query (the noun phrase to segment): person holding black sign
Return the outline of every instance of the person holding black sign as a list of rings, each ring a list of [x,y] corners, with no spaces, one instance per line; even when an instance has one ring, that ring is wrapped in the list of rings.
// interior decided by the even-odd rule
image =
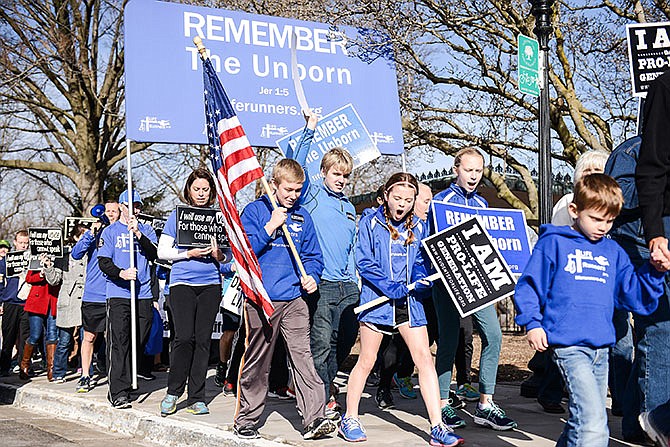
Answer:
[[[156,235],[151,225],[140,224],[134,216],[130,217],[129,212],[130,200],[127,190],[120,194],[119,201],[121,214],[118,221],[105,228],[98,243],[98,262],[100,269],[107,277],[106,286],[107,308],[107,371],[109,387],[108,398],[113,408],[130,408],[131,373],[130,344],[136,342],[139,348],[147,342],[153,318],[150,262],[157,258]],[[135,291],[137,300],[138,340],[131,340],[130,289],[130,281],[136,281]],[[133,191],[132,204],[135,214],[139,213],[142,202],[138,191]],[[134,244],[135,267],[130,268],[130,243]]]
[[[29,270],[26,276],[26,282],[30,287],[24,308],[24,311],[28,313],[28,318],[30,330],[30,335],[24,347],[20,368],[19,377],[23,380],[29,380],[29,370],[33,349],[39,342],[44,332],[45,349],[48,381],[53,381],[53,370],[55,349],[58,339],[58,332],[56,324],[57,302],[60,285],[62,281],[62,270],[54,267],[53,261],[47,254],[43,253],[39,256],[40,270]]]
[[[517,426],[493,400],[495,389],[497,372],[502,341],[502,334],[495,307],[490,305],[474,313],[473,320],[481,339],[481,352],[479,374],[479,400],[474,415],[474,422],[479,425],[488,426],[496,430],[511,430]],[[442,401],[442,420],[452,428],[464,427],[466,423],[455,411],[449,394],[453,368],[459,340],[460,316],[449,294],[443,284],[437,283],[433,290],[433,300],[437,316],[439,337],[437,345],[436,366],[440,384],[440,393]],[[488,203],[476,191],[484,173],[484,157],[476,148],[463,148],[455,155],[453,170],[456,178],[447,189],[435,195],[434,200],[487,209]]]
[[[209,410],[205,402],[205,384],[212,331],[221,298],[221,275],[218,262],[224,259],[223,253],[218,249],[214,236],[209,247],[188,248],[177,245],[178,218],[176,209],[169,215],[159,241],[158,254],[160,259],[173,262],[169,282],[170,292],[167,305],[171,312],[174,337],[171,346],[170,364],[167,393],[160,405],[161,416],[165,417],[176,412],[177,399],[183,394],[188,381],[187,411],[195,415],[208,414]],[[194,170],[187,179],[183,191],[184,200],[190,207],[209,208],[216,202],[216,187],[213,177],[206,168],[201,167]]]
[[[441,419],[438,381],[428,342],[427,324],[421,296],[432,284],[425,280],[428,271],[421,252],[421,239],[426,235],[427,227],[414,214],[414,205],[419,188],[417,180],[410,174],[401,172],[391,176],[384,186],[384,204],[360,220],[356,250],[356,265],[362,281],[361,306],[382,296],[388,297],[389,301],[359,313],[360,349],[358,360],[349,377],[346,413],[340,424],[339,433],[346,441],[353,442],[365,441],[367,437],[359,418],[359,403],[367,378],[375,363],[384,334],[400,333],[408,347],[419,373],[420,390],[426,406],[431,426],[431,445],[444,446],[454,446],[464,443],[463,439],[454,433]],[[409,290],[409,284],[414,284],[413,292]]]
[[[27,315],[24,311],[24,306],[29,286],[24,282],[27,269],[21,275],[6,278],[6,284],[0,297],[3,307],[2,330],[2,350],[0,354],[0,376],[6,377],[10,375],[10,371],[13,349],[16,343],[18,352],[18,359],[22,360],[24,345],[28,339],[30,332]],[[22,252],[29,249],[29,235],[27,230],[19,230],[14,237],[14,251]]]

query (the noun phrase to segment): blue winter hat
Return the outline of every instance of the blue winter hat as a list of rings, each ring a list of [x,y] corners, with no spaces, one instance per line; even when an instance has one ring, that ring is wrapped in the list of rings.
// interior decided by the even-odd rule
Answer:
[[[128,205],[128,191],[126,190],[120,194],[118,202],[121,204]],[[143,203],[139,194],[137,190],[133,190],[133,203],[139,203],[141,206]]]

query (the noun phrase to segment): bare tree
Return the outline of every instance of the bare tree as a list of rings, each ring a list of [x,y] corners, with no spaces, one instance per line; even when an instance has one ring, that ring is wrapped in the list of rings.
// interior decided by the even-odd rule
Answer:
[[[122,19],[126,1],[100,0],[69,1],[65,0],[17,0],[5,2],[0,10],[0,80],[0,112],[5,120],[4,128],[14,130],[18,138],[0,148],[0,167],[21,169],[58,195],[75,210],[80,211],[102,199],[103,185],[109,171],[124,155],[125,123],[123,111],[124,91],[123,77],[124,55],[122,36]],[[143,150],[148,145],[138,144],[133,146],[134,153]],[[61,182],[51,181],[55,174]]]

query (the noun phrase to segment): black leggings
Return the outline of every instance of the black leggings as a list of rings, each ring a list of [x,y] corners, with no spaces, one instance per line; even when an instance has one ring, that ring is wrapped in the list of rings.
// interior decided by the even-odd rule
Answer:
[[[211,338],[214,323],[221,299],[221,285],[196,286],[178,285],[170,287],[170,292],[168,305],[171,311],[174,338],[171,345],[170,364],[168,379],[168,394],[179,396],[184,392],[188,378],[188,396],[187,403],[192,404],[199,401],[204,401],[205,395],[205,382],[209,357]]]

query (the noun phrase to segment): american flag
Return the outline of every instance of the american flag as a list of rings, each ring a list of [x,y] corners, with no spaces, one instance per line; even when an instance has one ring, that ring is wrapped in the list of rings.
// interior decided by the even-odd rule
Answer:
[[[274,308],[263,285],[260,266],[242,226],[234,198],[236,193],[245,186],[264,176],[262,169],[226,94],[209,59],[203,60],[204,76],[205,109],[211,161],[217,187],[217,194],[232,252],[238,268],[237,272],[240,278],[241,288],[246,297],[261,308],[267,319],[273,313]]]

